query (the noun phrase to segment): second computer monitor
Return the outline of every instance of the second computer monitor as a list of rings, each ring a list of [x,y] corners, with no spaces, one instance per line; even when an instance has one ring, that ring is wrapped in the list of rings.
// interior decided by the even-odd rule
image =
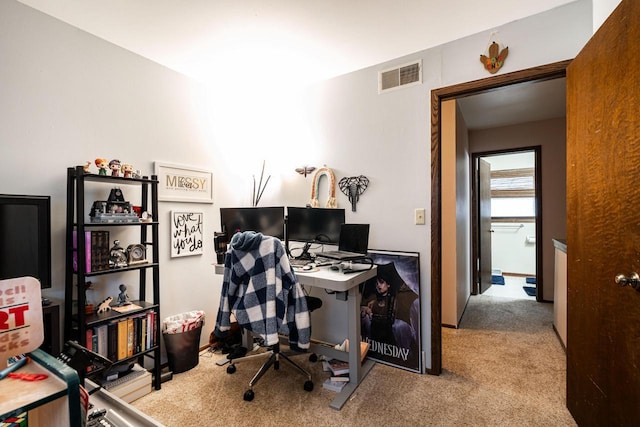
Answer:
[[[287,207],[287,237],[288,241],[309,242],[313,241],[338,245],[339,240],[341,224],[345,223],[345,209],[300,207]]]

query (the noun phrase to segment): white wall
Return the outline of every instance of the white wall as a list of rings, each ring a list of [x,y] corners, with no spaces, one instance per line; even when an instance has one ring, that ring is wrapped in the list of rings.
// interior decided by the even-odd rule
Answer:
[[[158,160],[216,169],[212,139],[208,135],[212,121],[203,121],[201,101],[204,90],[185,77],[14,1],[1,1],[0,6],[0,109],[0,193],[51,195],[52,199],[53,288],[43,292],[56,302],[63,303],[64,287],[66,168],[84,163],[97,157],[116,158],[130,163],[147,175],[153,173],[153,162]],[[173,260],[169,258],[169,211],[174,208],[192,208],[206,212],[205,235],[209,240],[214,232],[215,205],[160,203],[161,316],[169,315],[193,309],[203,309],[209,314],[216,313],[219,290],[215,287],[210,261],[214,259],[211,241],[206,242],[204,255]],[[93,298],[98,301],[104,295],[117,296],[117,285],[128,280],[126,276],[109,275],[92,279],[96,286]],[[101,200],[108,196],[108,187],[90,194],[89,200]],[[133,199],[136,192],[123,188],[126,197]],[[135,296],[134,286],[129,288],[130,295]]]
[[[303,205],[308,202],[311,182],[292,170],[304,165],[332,167],[338,178],[363,174],[370,179],[370,186],[360,199],[356,213],[351,212],[345,195],[338,194],[339,206],[347,208],[347,221],[371,223],[370,248],[420,252],[421,260],[423,338],[424,348],[429,355],[430,329],[430,225],[413,225],[414,208],[425,207],[430,218],[430,90],[443,86],[488,77],[478,60],[492,30],[320,83],[303,96],[290,93],[279,87],[260,94],[234,87],[216,87],[214,94],[175,73],[13,1],[0,1],[0,123],[1,192],[51,194],[53,201],[54,288],[45,294],[60,301],[63,287],[65,168],[99,157],[119,158],[150,174],[154,160],[204,167],[214,171],[214,205],[187,205],[205,213],[205,255],[170,260],[168,212],[185,204],[161,203],[161,288],[162,316],[193,309],[204,309],[208,316],[203,343],[214,324],[221,278],[213,276],[213,232],[219,228],[219,206],[249,205],[252,174],[258,174],[263,158],[267,163],[267,172],[273,175],[261,205]],[[503,73],[570,58],[576,54],[592,33],[591,1],[583,0],[499,27],[500,37],[511,48]],[[414,59],[423,60],[423,84],[381,95],[377,94],[377,71]],[[340,303],[331,303],[314,315],[314,331],[327,340],[342,341],[339,332],[347,320]]]
[[[492,269],[500,269],[503,274],[511,273],[520,274],[536,277],[536,243],[532,243],[527,240],[528,236],[535,238],[535,223],[513,223],[495,222],[491,224],[493,232],[491,236],[492,250]]]

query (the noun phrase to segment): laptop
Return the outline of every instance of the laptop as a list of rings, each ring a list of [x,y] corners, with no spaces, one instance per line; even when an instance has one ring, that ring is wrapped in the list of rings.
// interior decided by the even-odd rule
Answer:
[[[339,249],[332,251],[316,252],[316,256],[331,259],[342,261],[350,261],[360,259],[367,257],[369,233],[370,224],[341,224],[339,239]]]

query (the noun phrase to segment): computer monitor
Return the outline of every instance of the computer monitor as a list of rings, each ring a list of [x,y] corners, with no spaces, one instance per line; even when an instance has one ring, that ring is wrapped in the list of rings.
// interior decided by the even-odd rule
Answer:
[[[40,281],[41,288],[48,288],[52,287],[51,276],[51,205],[50,196],[18,195],[11,195],[1,194],[0,199],[0,280],[25,276],[32,276]]]
[[[234,208],[220,208],[221,230],[226,233],[226,240],[228,243],[235,232],[252,231],[260,232],[265,235],[272,236],[284,241],[285,235],[285,212],[284,207],[238,207]]]
[[[341,224],[345,223],[345,209],[300,207],[287,207],[287,240],[301,242],[317,242],[333,244],[338,244],[340,235]]]

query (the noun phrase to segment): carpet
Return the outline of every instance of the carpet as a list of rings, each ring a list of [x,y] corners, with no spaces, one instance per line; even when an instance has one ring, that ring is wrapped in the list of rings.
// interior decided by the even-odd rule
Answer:
[[[497,285],[505,285],[505,281],[504,276],[500,275],[492,275],[492,284]]]
[[[523,288],[525,292],[529,296],[536,296],[536,288],[534,287],[527,286],[523,286]]]

